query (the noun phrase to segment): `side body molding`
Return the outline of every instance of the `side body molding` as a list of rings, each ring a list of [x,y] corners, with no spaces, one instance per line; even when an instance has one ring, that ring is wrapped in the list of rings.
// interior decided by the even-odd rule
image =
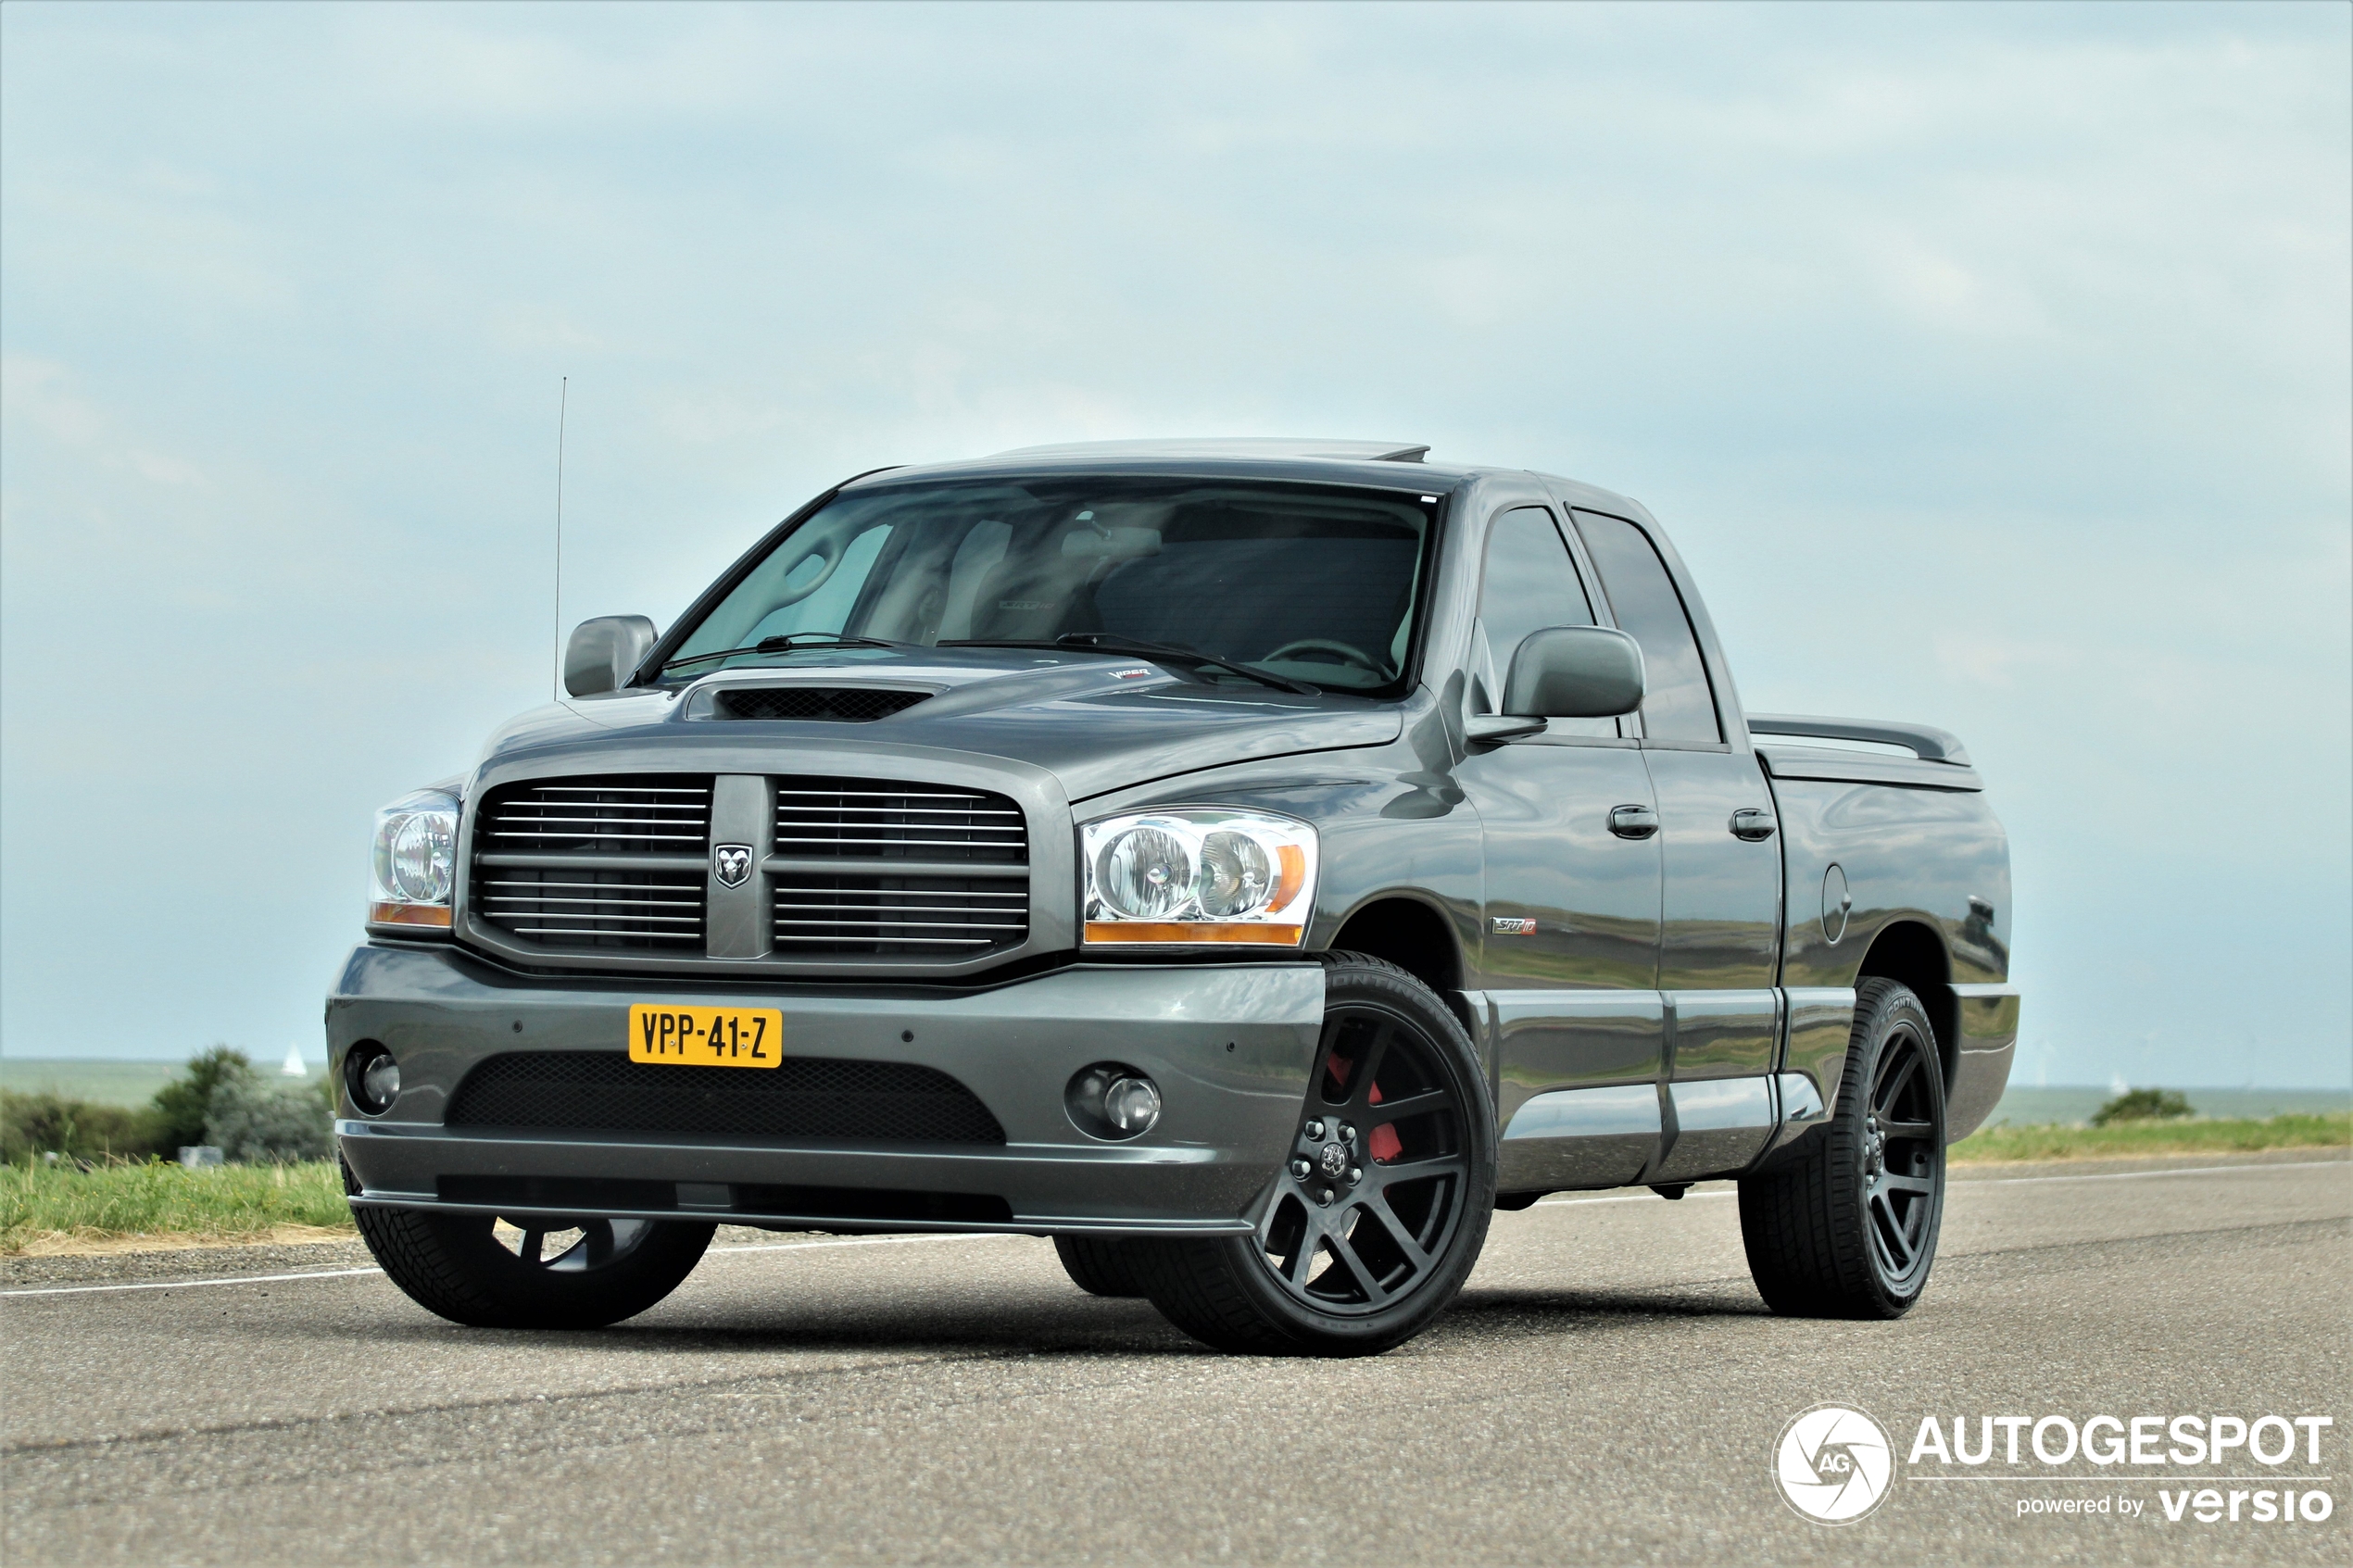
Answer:
[[[1617,1186],[1630,1184],[1657,1153],[1663,1132],[1661,1103],[1655,1085],[1640,1085],[1563,1090],[1535,1096],[1523,1103],[1504,1130],[1499,1152],[1498,1192],[1515,1192]]]

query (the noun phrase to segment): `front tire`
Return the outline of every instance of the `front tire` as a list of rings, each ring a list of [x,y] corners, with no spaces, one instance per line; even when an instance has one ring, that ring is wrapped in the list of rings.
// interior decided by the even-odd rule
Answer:
[[[1144,1297],[1146,1289],[1135,1268],[1130,1240],[1114,1237],[1057,1236],[1053,1239],[1057,1255],[1071,1281],[1090,1295],[1113,1298]]]
[[[1943,1074],[1931,1024],[1917,995],[1896,982],[1874,978],[1859,984],[1855,1022],[1833,1117],[1793,1159],[1738,1184],[1743,1236],[1753,1278],[1768,1307],[1782,1315],[1891,1320],[1911,1310],[1926,1288],[1939,1233],[1945,1180],[1945,1113]]]
[[[560,1232],[545,1221],[527,1222],[519,1239],[502,1239],[491,1216],[366,1207],[353,1210],[359,1233],[391,1281],[425,1310],[467,1326],[514,1329],[584,1329],[602,1327],[645,1311],[668,1296],[693,1270],[716,1230],[712,1223],[585,1219]]]
[[[1434,993],[1399,967],[1361,954],[1328,955],[1322,1037],[1287,1161],[1254,1208],[1254,1235],[1130,1242],[1137,1273],[1154,1306],[1186,1333],[1219,1349],[1260,1355],[1353,1356],[1380,1353],[1416,1336],[1458,1293],[1483,1247],[1495,1196],[1495,1120],[1482,1066],[1460,1023]]]

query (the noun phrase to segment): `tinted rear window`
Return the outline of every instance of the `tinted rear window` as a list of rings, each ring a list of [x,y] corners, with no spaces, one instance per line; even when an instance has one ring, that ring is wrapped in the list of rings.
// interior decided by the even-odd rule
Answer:
[[[1574,514],[1619,626],[1641,644],[1645,663],[1646,693],[1642,710],[1646,738],[1667,742],[1716,743],[1722,738],[1705,665],[1689,617],[1657,551],[1641,529],[1624,520],[1579,511]]]

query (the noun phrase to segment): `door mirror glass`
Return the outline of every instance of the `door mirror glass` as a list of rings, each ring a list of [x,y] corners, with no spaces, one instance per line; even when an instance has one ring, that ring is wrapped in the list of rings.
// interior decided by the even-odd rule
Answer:
[[[582,622],[571,635],[564,660],[564,682],[567,692],[573,696],[586,696],[616,690],[635,671],[656,641],[655,624],[645,616],[603,616]]]
[[[1592,626],[1555,626],[1536,631],[1524,637],[1512,658],[1501,710],[1508,716],[1549,718],[1601,718],[1629,714],[1641,706],[1645,689],[1642,649],[1633,637],[1618,631]]]

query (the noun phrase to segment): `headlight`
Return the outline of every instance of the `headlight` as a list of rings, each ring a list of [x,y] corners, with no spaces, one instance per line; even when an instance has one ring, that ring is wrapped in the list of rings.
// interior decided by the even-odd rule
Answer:
[[[1265,812],[1214,809],[1175,809],[1118,816],[1081,826],[1084,875],[1084,941],[1088,944],[1179,944],[1233,942],[1296,947],[1302,941],[1314,901],[1318,842],[1312,825]]]
[[[372,857],[372,884],[368,921],[371,925],[450,929],[459,801],[442,790],[422,790],[403,798],[377,813]]]

